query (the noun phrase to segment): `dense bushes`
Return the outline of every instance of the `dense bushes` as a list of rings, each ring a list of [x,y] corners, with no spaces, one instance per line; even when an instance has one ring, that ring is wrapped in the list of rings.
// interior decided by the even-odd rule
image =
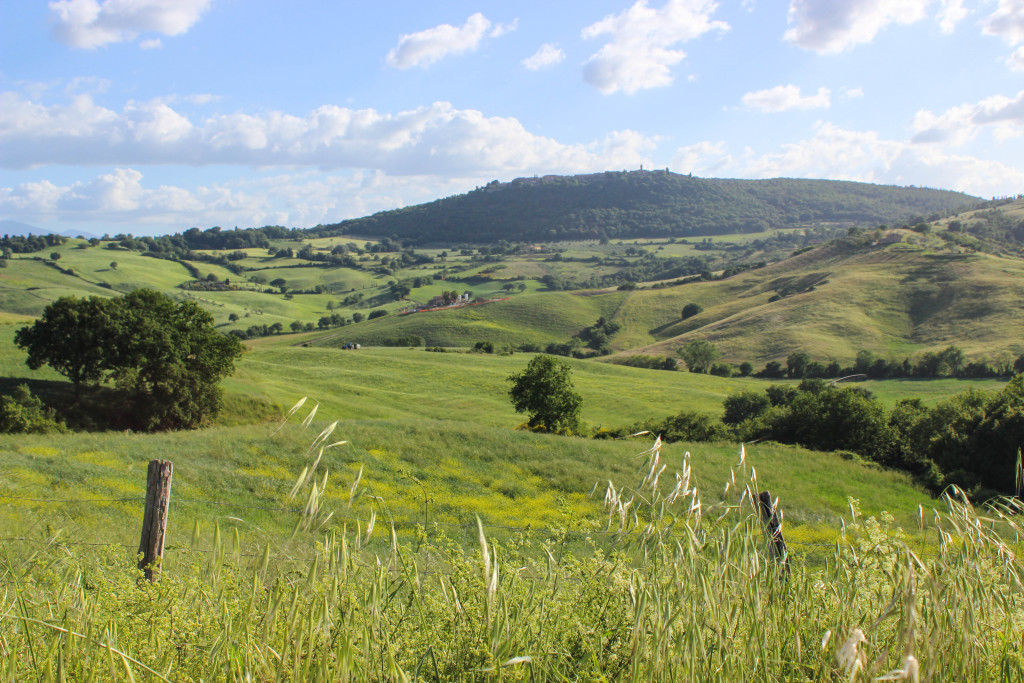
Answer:
[[[1018,453],[1024,445],[1024,375],[1018,375],[999,392],[983,392],[971,389],[928,409],[919,399],[900,400],[890,412],[867,391],[856,387],[841,388],[818,380],[806,380],[797,387],[774,384],[762,392],[748,390],[726,397],[721,422],[689,411],[664,420],[650,420],[614,430],[606,430],[601,436],[624,436],[648,429],[666,441],[710,441],[730,438],[742,441],[769,440],[825,451],[851,451],[881,465],[909,471],[935,492],[954,484],[980,500],[996,494],[1019,494]]]
[[[63,422],[57,419],[55,411],[44,406],[41,400],[32,394],[26,384],[20,384],[11,395],[0,397],[0,433],[38,433],[61,432],[66,431],[66,427]]]
[[[889,412],[863,389],[829,386],[819,380],[807,380],[798,387],[773,386],[764,392],[745,391],[726,398],[722,422],[733,429],[733,435],[741,440],[766,439],[822,450],[850,450],[881,464],[906,470],[936,491],[952,483],[982,499],[994,493],[1016,494],[1018,452],[1024,445],[1024,375],[1018,375],[999,392],[982,392],[971,389],[928,409],[919,399],[900,400]]]
[[[602,438],[615,437],[623,437],[642,432],[649,432],[661,436],[662,440],[667,442],[686,441],[712,441],[728,439],[730,435],[729,431],[722,423],[711,416],[693,411],[682,411],[676,415],[660,420],[651,420],[635,423],[627,427],[615,430],[608,430],[601,433]]]
[[[678,370],[678,364],[675,358],[667,356],[656,356],[635,355],[625,357],[615,361],[618,364],[634,367],[672,371]]]

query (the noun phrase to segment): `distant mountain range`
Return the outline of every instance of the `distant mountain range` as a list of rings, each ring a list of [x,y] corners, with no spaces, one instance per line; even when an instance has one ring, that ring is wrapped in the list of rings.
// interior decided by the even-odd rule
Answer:
[[[913,222],[978,204],[982,200],[964,193],[923,188],[886,186],[844,181],[788,179],[746,180],[710,179],[657,170],[520,178],[505,184],[496,181],[465,194],[310,229],[315,234],[398,238],[420,244],[462,242],[479,243],[649,237],[688,237],[738,233],[756,233],[768,228],[811,227],[826,224],[872,226]]]

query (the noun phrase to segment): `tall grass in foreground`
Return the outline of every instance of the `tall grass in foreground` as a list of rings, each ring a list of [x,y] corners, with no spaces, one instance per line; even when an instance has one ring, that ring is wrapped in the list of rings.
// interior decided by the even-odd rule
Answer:
[[[605,495],[607,521],[592,527],[584,553],[570,554],[559,530],[540,543],[522,534],[495,541],[479,526],[479,543],[467,548],[434,529],[422,529],[407,543],[374,517],[319,537],[313,559],[294,559],[267,546],[251,554],[217,530],[210,553],[183,551],[156,584],[146,583],[125,550],[82,551],[56,542],[34,551],[0,545],[0,681],[63,681],[630,680],[635,681],[1024,680],[1024,596],[1015,548],[1022,530],[1020,504],[1006,501],[980,515],[958,491],[952,491],[926,528],[923,510],[914,536],[927,534],[934,555],[915,555],[905,532],[891,527],[888,515],[862,520],[855,500],[840,542],[821,570],[792,557],[790,573],[773,557],[757,511],[757,475],[742,459],[714,501],[691,486],[689,458],[684,459],[673,483],[656,444],[645,455],[637,484],[621,488],[609,482]],[[295,534],[311,533],[331,512],[322,505],[329,478],[316,465],[332,434],[330,427],[319,434],[294,491],[308,510]]]

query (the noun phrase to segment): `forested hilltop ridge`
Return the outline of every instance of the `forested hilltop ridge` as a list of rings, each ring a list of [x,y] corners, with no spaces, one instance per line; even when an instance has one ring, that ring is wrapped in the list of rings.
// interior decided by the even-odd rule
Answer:
[[[395,237],[422,244],[457,241],[480,244],[500,241],[550,241],[609,238],[682,237],[761,232],[768,228],[809,227],[823,224],[842,225],[892,223],[977,205],[980,199],[960,192],[912,187],[887,186],[845,181],[790,179],[745,180],[702,178],[673,173],[666,169],[596,173],[588,175],[519,178],[508,183],[492,182],[469,193],[311,229],[321,236],[342,235]]]

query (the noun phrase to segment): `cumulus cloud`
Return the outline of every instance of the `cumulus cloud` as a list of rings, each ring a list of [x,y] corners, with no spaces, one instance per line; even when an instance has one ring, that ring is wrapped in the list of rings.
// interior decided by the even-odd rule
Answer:
[[[546,43],[541,46],[533,55],[521,61],[523,66],[530,70],[537,70],[549,67],[559,63],[565,59],[565,53],[554,44],[550,43]]]
[[[571,145],[531,133],[514,117],[488,117],[476,110],[461,110],[444,101],[391,115],[372,109],[351,109],[327,104],[301,116],[273,111],[257,115],[237,113],[192,120],[163,101],[129,102],[120,112],[97,105],[89,95],[77,95],[64,104],[44,105],[12,92],[0,93],[0,167],[23,168],[54,164],[85,165],[183,164],[200,166],[218,164],[377,169],[392,175],[471,175],[482,172],[501,174],[540,169],[570,172],[626,167],[642,163],[654,142],[629,131],[612,133],[605,140]]]
[[[724,142],[703,141],[679,149],[672,162],[673,170],[714,177],[770,178],[779,177],[819,178],[899,185],[914,185],[958,190],[981,196],[1001,196],[1019,193],[1024,184],[1024,172],[1002,163],[961,154],[951,154],[940,147],[919,145],[909,141],[886,139],[873,131],[851,130],[829,123],[818,123],[810,137],[762,153],[747,147],[734,155]]]
[[[177,227],[210,224],[206,221],[245,225],[265,224],[257,221],[249,223],[244,219],[266,217],[271,203],[270,194],[244,192],[224,186],[204,187],[189,189],[172,186],[144,187],[142,173],[132,168],[117,168],[111,172],[61,187],[49,181],[24,183],[14,187],[0,188],[0,212],[30,221],[45,221],[54,220],[80,222],[124,223]]]
[[[786,40],[802,48],[824,54],[841,52],[858,44],[870,42],[884,28],[892,23],[905,24],[913,23],[925,17],[925,10],[932,0],[791,0],[789,11],[789,21],[791,28],[783,35]],[[957,0],[953,0],[946,5],[957,5]]]
[[[728,153],[726,144],[722,141],[716,142],[703,141],[698,143],[680,148],[672,159],[671,167],[682,173],[691,173],[701,176],[713,177],[734,166],[735,161],[732,155]]]
[[[991,196],[1018,192],[1024,184],[1024,172],[995,161],[984,160],[964,155],[949,154],[936,147],[926,147],[903,141],[883,139],[875,131],[850,131],[828,123],[818,125],[812,138],[795,143],[783,145],[776,151],[760,156],[751,156],[742,162],[740,174],[751,177],[796,177],[842,179],[886,184],[917,185],[954,189],[982,196]]]
[[[830,90],[822,86],[815,95],[802,95],[800,87],[791,84],[743,94],[741,101],[745,106],[765,112],[780,112],[795,109],[805,109],[826,108],[830,107]]]
[[[461,27],[444,24],[415,33],[401,35],[396,47],[389,52],[386,58],[386,63],[394,68],[405,69],[417,66],[426,67],[451,54],[458,54],[477,49],[491,26],[491,22],[480,12],[472,14]],[[509,29],[500,26],[491,35],[500,35]]]
[[[1024,47],[1020,47],[1009,57],[1007,59],[1007,63],[1010,68],[1015,71],[1024,71]]]
[[[982,22],[983,32],[987,34],[1000,38],[1009,45],[1014,46],[1024,42],[1024,0],[999,0],[997,9]],[[1005,60],[1008,66],[1015,71],[1024,71],[1024,47],[1020,47]]]
[[[500,37],[506,34],[517,30],[518,26],[518,18],[509,23],[498,23],[490,33],[490,37],[495,38]]]
[[[943,143],[957,145],[965,143],[975,137],[981,129],[991,129],[997,140],[1003,140],[1024,135],[1024,89],[1012,98],[1001,95],[992,96],[974,104],[966,103],[951,108],[939,115],[927,110],[921,110],[915,116],[911,124],[916,133],[911,140],[916,143]]]
[[[102,0],[55,0],[49,3],[50,16],[54,35],[57,40],[72,47],[93,49],[107,44],[134,40],[140,33],[153,32],[169,36],[182,35],[197,22],[213,0]],[[159,45],[159,39],[145,41],[143,47],[154,47]]]
[[[1024,41],[1024,0],[999,0],[997,9],[982,22],[983,32],[1000,38],[1010,45],[1016,45]]]
[[[967,16],[968,11],[963,5],[963,0],[943,0],[937,18],[941,29],[943,33],[949,34],[953,32],[957,23]]]
[[[718,5],[710,0],[670,0],[660,9],[651,9],[645,0],[640,0],[620,14],[609,16],[583,29],[582,36],[587,39],[606,37],[608,41],[584,65],[584,79],[605,94],[619,92],[634,93],[640,90],[671,85],[673,78],[671,67],[685,58],[685,53],[678,46],[713,30],[724,31],[730,28],[726,22],[710,19]]]

